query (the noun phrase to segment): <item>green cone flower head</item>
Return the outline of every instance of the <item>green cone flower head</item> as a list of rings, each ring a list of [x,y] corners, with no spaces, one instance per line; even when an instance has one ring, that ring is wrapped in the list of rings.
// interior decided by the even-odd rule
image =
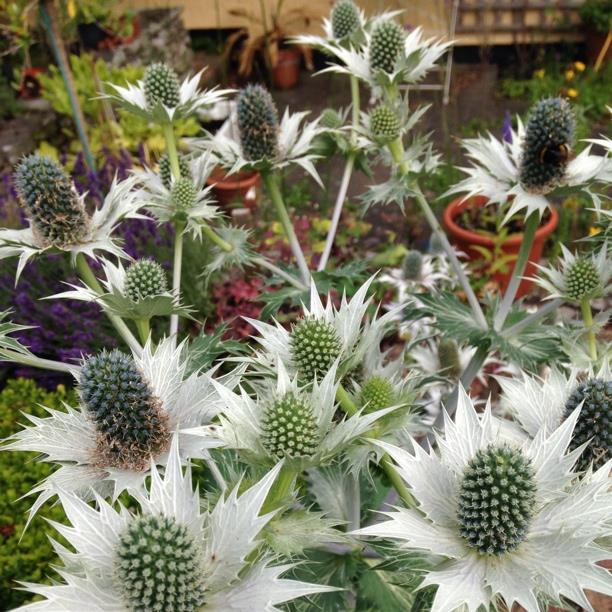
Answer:
[[[273,459],[306,459],[314,455],[318,447],[320,436],[317,424],[311,408],[308,404],[295,394],[291,392],[278,399],[266,409],[262,424],[262,445]]]
[[[197,194],[195,186],[191,178],[180,176],[182,177],[174,182],[171,192],[171,201],[173,208],[177,211],[187,211],[193,208],[197,201]]]
[[[400,135],[400,131],[401,127],[399,118],[394,110],[385,104],[380,104],[370,113],[370,126],[372,134],[377,138],[386,141],[391,141],[397,139]]]
[[[175,71],[165,63],[154,63],[147,67],[144,77],[144,91],[147,104],[151,110],[159,104],[171,108],[178,106],[180,99],[180,86],[178,77]]]
[[[359,399],[360,405],[365,408],[366,413],[372,412],[393,406],[396,400],[396,398],[393,384],[386,378],[374,375],[362,384]]]
[[[353,32],[359,28],[360,24],[359,10],[352,0],[338,0],[332,9],[331,14],[331,21],[333,37],[336,39],[341,39],[350,36]]]
[[[175,518],[161,515],[143,515],[132,520],[120,538],[115,564],[115,572],[127,609],[131,612],[169,611],[184,612],[196,612],[204,604],[204,592],[203,573],[198,545],[186,526],[177,522]]]
[[[172,172],[170,162],[167,154],[165,152],[159,160],[159,171],[162,182],[165,187],[170,191],[172,184]],[[180,176],[184,178],[192,178],[191,170],[189,164],[185,156],[179,154],[178,159],[180,172]]]
[[[343,122],[342,118],[336,109],[331,108],[327,108],[323,110],[320,118],[319,125],[324,128],[331,129],[337,129],[343,126]]]
[[[82,201],[79,197],[69,176],[56,162],[47,156],[32,154],[21,161],[15,172],[15,182],[20,201],[32,223],[33,227],[47,245],[61,247],[78,243],[84,238],[88,230],[89,220]]]
[[[130,265],[126,272],[124,288],[124,294],[134,302],[138,302],[144,299],[165,293],[167,290],[167,284],[166,273],[160,264],[151,259],[144,258],[136,261]]]
[[[381,70],[387,73],[393,73],[396,67],[404,46],[404,33],[400,25],[394,21],[390,20],[384,20],[378,22],[375,26],[371,35],[369,60],[372,71]]]
[[[598,297],[601,293],[603,289],[601,280],[596,266],[592,259],[585,259],[577,258],[574,263],[570,266],[566,272],[565,283],[567,296],[579,302],[583,297]]]
[[[612,382],[599,378],[590,378],[579,385],[568,398],[565,408],[565,417],[569,416],[583,401],[582,408],[570,444],[570,449],[573,450],[587,442],[587,446],[580,457],[578,467],[582,470],[586,469],[593,462],[594,468],[598,469],[609,459],[612,453]]]
[[[442,338],[438,345],[438,359],[442,375],[451,378],[458,378],[461,374],[461,365],[458,347],[455,341],[449,338]]]
[[[568,102],[561,98],[550,98],[539,101],[533,108],[527,123],[520,166],[520,182],[524,189],[533,193],[546,193],[559,184],[564,176],[569,159],[569,152],[574,136],[575,119]]]
[[[162,412],[159,400],[153,396],[150,386],[132,358],[117,350],[109,352],[104,351],[87,359],[82,368],[80,376],[80,392],[82,400],[94,421],[98,435],[97,449],[100,467],[116,467],[121,469],[142,470],[147,469],[151,458],[166,449],[169,441],[166,416]]]
[[[417,250],[410,250],[404,257],[402,264],[402,269],[403,275],[406,280],[411,280],[416,281],[422,279],[423,261],[423,256],[421,252]]]
[[[461,535],[469,546],[486,555],[500,555],[514,550],[523,542],[526,537],[533,511],[536,488],[533,469],[527,458],[519,451],[506,446],[491,445],[476,454],[466,467],[460,486],[458,512]]]
[[[278,113],[274,102],[269,92],[262,85],[249,85],[239,93],[237,105],[237,116],[240,139],[244,155],[247,160],[254,161],[262,159],[271,159],[276,156],[278,144]]]
[[[290,344],[292,357],[299,373],[300,379],[310,382],[316,377],[320,379],[325,375],[341,352],[342,348],[339,336],[335,328],[328,322],[311,318],[305,318],[298,322],[294,327],[291,334]]]

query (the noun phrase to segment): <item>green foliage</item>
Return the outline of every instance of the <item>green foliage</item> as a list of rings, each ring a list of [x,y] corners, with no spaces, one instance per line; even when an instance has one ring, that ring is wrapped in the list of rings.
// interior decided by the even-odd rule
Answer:
[[[31,599],[31,594],[14,590],[16,580],[33,581],[46,581],[48,566],[56,558],[47,537],[48,526],[41,516],[36,516],[24,534],[27,513],[31,506],[32,498],[19,499],[52,472],[49,465],[35,461],[35,453],[12,452],[0,452],[0,470],[2,485],[2,494],[0,498],[0,609],[6,610],[11,609]],[[60,409],[63,402],[72,403],[75,397],[74,393],[61,386],[54,392],[49,392],[37,387],[33,381],[24,378],[9,381],[0,395],[0,438],[4,439],[20,429],[20,424],[25,421],[21,411],[43,418],[47,413],[41,406]],[[56,521],[65,522],[64,514],[60,506],[49,503],[44,506],[39,514]]]
[[[580,7],[579,11],[581,19],[584,23],[593,27],[601,34],[606,35],[612,28],[612,0],[586,0]]]
[[[9,119],[20,113],[21,107],[16,98],[14,89],[2,78],[0,78],[0,119]]]

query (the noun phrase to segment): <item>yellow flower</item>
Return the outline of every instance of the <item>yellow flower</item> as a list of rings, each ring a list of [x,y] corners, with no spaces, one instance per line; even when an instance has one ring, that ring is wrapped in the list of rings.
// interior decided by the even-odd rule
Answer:
[[[575,61],[577,62],[574,62],[574,68],[579,72],[583,72],[586,68],[585,64],[579,61]]]
[[[576,98],[579,95],[577,90],[573,88],[569,88],[567,91],[567,93],[568,97],[572,98]]]
[[[575,75],[574,71],[570,69],[565,71],[565,77],[567,81],[569,81],[573,80]]]
[[[534,75],[536,78],[543,79],[545,75],[545,70],[543,69],[539,69],[534,72]]]
[[[594,236],[598,234],[603,230],[599,227],[598,227],[593,226],[589,228],[589,236]]]

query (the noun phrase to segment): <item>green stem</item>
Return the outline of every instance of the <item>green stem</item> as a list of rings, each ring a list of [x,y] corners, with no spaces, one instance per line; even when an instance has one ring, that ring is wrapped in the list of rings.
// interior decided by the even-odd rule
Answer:
[[[147,342],[149,338],[150,332],[150,328],[149,319],[136,319],[135,322],[136,326],[141,342],[144,346]]]
[[[103,294],[104,291],[94,274],[84,254],[79,252],[76,257],[76,266],[80,276],[89,288],[99,295]],[[132,351],[138,354],[143,350],[130,330],[121,318],[103,309],[106,315],[117,331],[125,341]]]
[[[283,227],[293,253],[295,257],[304,283],[310,285],[310,272],[303,253],[287,211],[275,176],[268,171],[262,171],[262,177],[269,195],[276,209],[277,215]]]
[[[180,178],[180,168],[177,148],[174,134],[173,125],[171,122],[164,122],[162,125],[162,129],[166,144],[166,148],[172,174],[175,180]]]
[[[591,360],[596,361],[597,359],[597,349],[596,338],[594,328],[594,324],[589,297],[583,297],[580,304],[584,323],[587,334],[588,347]]]
[[[7,361],[17,363],[31,367],[48,370],[66,373],[71,373],[78,369],[78,366],[63,363],[57,361],[40,358],[34,355],[27,355],[8,349],[0,349],[0,361]]]
[[[260,516],[277,509],[282,505],[283,500],[285,500],[289,494],[293,483],[297,475],[296,471],[286,465],[283,465],[275,481],[270,489],[267,497],[260,512]]]
[[[351,74],[350,79],[352,107],[352,120],[351,141],[352,145],[356,144],[357,134],[356,128],[358,127],[359,123],[360,102],[359,81],[357,77]]]
[[[184,225],[182,222],[176,221],[174,225],[175,229],[174,255],[173,262],[173,267],[172,288],[175,295],[180,296],[182,267],[183,245],[183,235]],[[176,339],[178,331],[178,325],[179,319],[177,314],[172,314],[170,320],[170,336]]]
[[[538,211],[533,211],[527,218],[525,225],[525,230],[510,282],[505,293],[499,310],[496,314],[494,320],[494,327],[497,331],[501,329],[510,311],[521,282],[531,251],[535,234],[539,225],[540,217]]]
[[[202,230],[205,236],[214,243],[218,246],[224,251],[229,253],[234,250],[234,246],[229,243],[219,236],[209,225],[204,223],[202,226]]]

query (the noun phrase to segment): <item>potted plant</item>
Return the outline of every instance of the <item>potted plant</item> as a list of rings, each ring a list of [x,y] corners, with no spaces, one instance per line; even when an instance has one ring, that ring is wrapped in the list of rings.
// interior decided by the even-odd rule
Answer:
[[[503,232],[500,223],[503,216],[497,207],[487,208],[488,200],[480,195],[468,198],[459,197],[450,202],[444,212],[443,219],[444,225],[454,246],[466,254],[470,261],[481,262],[484,269],[504,292],[512,276],[515,261],[523,239],[523,223],[518,217],[505,224]],[[558,212],[552,207],[545,215],[541,224],[535,235],[524,276],[532,276],[536,270],[535,265],[541,257],[546,240],[558,225]],[[519,286],[517,297],[525,296],[533,284],[531,280],[523,280]]]
[[[598,67],[612,55],[612,0],[586,0],[580,8],[580,16],[582,21],[585,26],[585,38],[587,59]]]
[[[240,171],[232,174],[227,174],[223,168],[217,167],[212,172],[207,180],[207,184],[211,185],[216,199],[221,207],[228,209],[235,203],[240,202],[246,208],[253,209],[256,207],[258,198],[258,190],[261,180],[260,174],[255,172]]]

